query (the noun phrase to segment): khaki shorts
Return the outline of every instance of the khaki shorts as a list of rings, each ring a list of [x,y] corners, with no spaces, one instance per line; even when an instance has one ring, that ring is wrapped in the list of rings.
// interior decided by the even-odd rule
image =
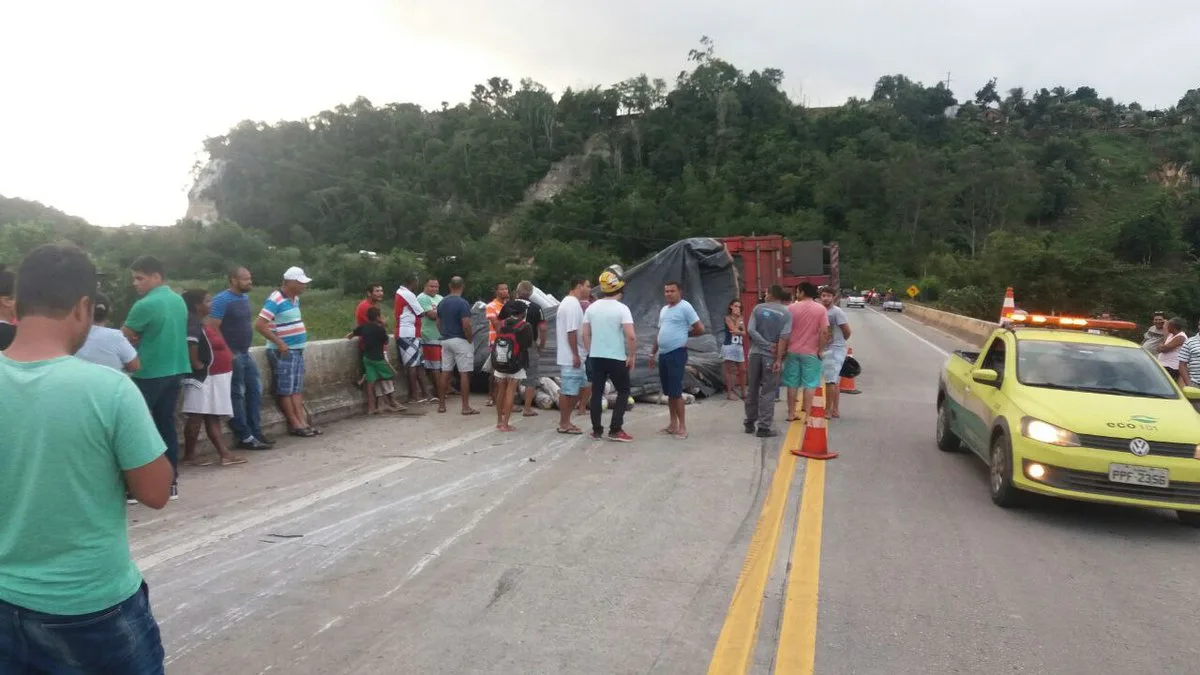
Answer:
[[[441,341],[442,352],[441,357],[442,371],[449,372],[457,367],[460,373],[471,373],[474,369],[474,349],[470,342],[462,338],[448,338]]]

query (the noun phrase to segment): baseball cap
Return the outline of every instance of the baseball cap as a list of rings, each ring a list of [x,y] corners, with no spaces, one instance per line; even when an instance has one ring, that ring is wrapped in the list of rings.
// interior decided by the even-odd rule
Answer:
[[[290,268],[284,273],[283,278],[286,281],[295,281],[300,283],[309,284],[312,280],[305,273],[303,269],[299,267],[294,266]]]

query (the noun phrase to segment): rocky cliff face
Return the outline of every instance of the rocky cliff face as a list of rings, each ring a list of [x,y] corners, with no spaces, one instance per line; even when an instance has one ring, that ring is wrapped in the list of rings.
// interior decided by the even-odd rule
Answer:
[[[188,208],[184,219],[200,222],[205,225],[210,225],[218,221],[220,217],[213,190],[225,172],[225,161],[218,159],[209,161],[201,170],[188,194]]]

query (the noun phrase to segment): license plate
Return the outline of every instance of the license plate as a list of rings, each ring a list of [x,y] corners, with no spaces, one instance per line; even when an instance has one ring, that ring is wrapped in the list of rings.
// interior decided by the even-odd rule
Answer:
[[[1109,478],[1110,482],[1165,488],[1169,487],[1169,473],[1168,469],[1120,464],[1110,464],[1109,471]]]

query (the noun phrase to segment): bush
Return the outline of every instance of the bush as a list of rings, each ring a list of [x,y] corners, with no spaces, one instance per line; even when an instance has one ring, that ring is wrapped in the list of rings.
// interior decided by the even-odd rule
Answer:
[[[994,320],[999,316],[1000,304],[995,297],[991,296],[978,286],[966,286],[961,288],[951,289],[942,292],[937,306],[948,311],[965,315],[984,320]]]

